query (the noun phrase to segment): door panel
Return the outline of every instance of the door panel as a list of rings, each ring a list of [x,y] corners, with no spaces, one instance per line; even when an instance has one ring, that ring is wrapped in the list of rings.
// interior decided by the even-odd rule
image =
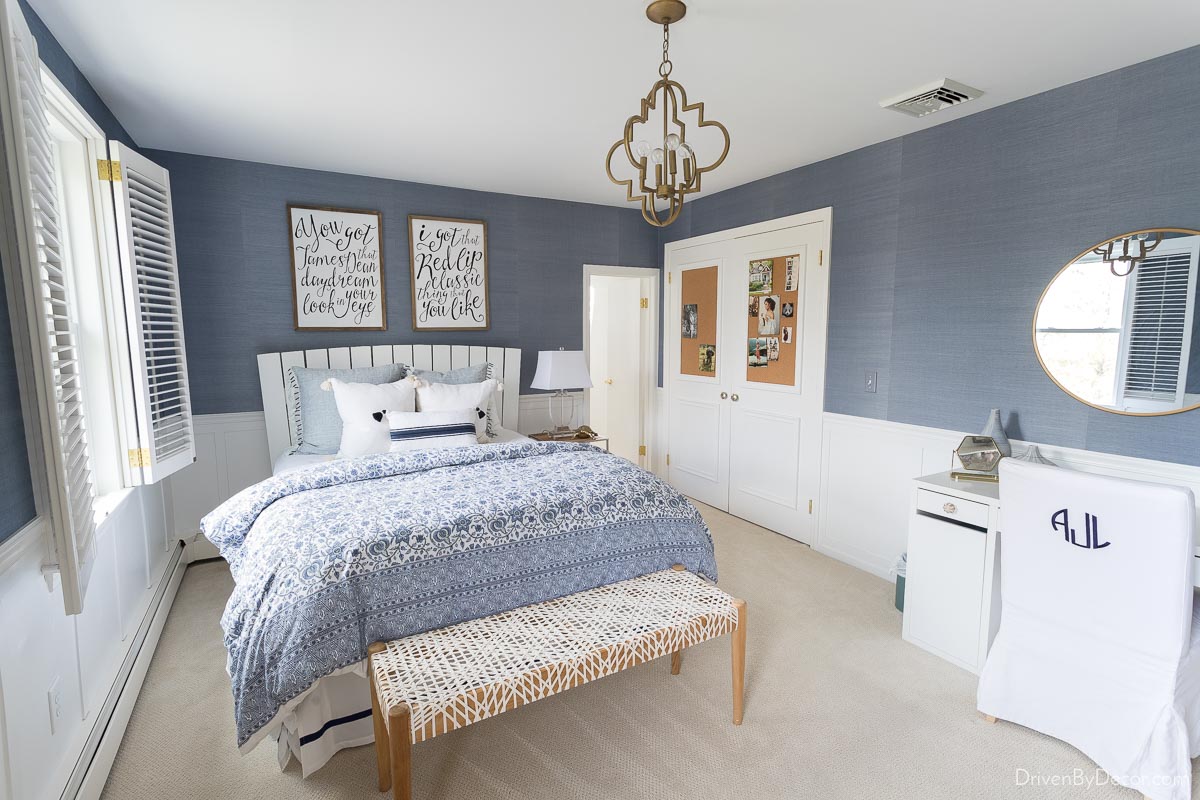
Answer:
[[[686,495],[721,509],[728,508],[728,407],[721,395],[729,396],[721,381],[728,358],[720,338],[724,314],[721,301],[724,260],[719,257],[723,249],[709,247],[687,252],[688,261],[672,271],[667,317],[665,380],[670,384],[670,402],[668,410],[668,480]],[[710,348],[713,352],[711,358],[701,358]]]

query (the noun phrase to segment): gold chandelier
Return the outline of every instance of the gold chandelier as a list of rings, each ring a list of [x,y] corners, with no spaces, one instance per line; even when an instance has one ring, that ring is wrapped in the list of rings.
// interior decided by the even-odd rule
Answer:
[[[640,202],[642,215],[651,226],[664,227],[674,222],[681,213],[685,195],[700,192],[702,175],[717,168],[727,156],[730,143],[729,133],[721,122],[705,119],[703,102],[689,104],[683,86],[670,78],[672,63],[669,58],[669,25],[685,16],[687,6],[680,0],[653,0],[646,9],[647,18],[663,27],[663,48],[658,80],[642,100],[640,113],[626,120],[623,137],[611,147],[606,160],[606,172],[613,183],[626,186],[627,201]],[[695,149],[686,139],[686,125],[680,115],[697,111],[697,128],[713,127],[721,133],[724,143],[719,157],[702,167]],[[649,123],[651,112],[662,111],[662,141],[657,146],[643,139],[635,141],[635,127]],[[619,149],[637,174],[637,178],[619,179],[613,174],[613,160]]]

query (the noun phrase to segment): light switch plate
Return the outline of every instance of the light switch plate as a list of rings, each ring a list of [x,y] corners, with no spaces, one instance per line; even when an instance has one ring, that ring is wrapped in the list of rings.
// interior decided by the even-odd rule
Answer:
[[[868,393],[877,393],[877,370],[867,370],[865,374],[865,391]]]
[[[54,735],[62,722],[63,714],[63,701],[61,689],[61,678],[55,675],[47,691],[48,710],[50,718],[50,725],[51,735]]]

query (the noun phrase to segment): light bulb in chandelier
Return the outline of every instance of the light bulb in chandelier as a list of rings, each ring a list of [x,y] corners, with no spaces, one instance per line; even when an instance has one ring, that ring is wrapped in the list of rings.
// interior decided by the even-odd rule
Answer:
[[[681,143],[680,137],[676,133],[671,133],[665,137],[664,144],[666,149],[672,151],[677,149]]]
[[[695,154],[693,148],[685,142],[680,142],[678,148],[679,156],[684,159],[695,159]]]
[[[664,160],[665,156],[663,149],[659,148],[655,148],[650,157],[653,164],[662,164]]]
[[[635,152],[639,158],[645,158],[649,156],[651,151],[651,148],[648,142],[644,140],[639,140],[636,145]]]

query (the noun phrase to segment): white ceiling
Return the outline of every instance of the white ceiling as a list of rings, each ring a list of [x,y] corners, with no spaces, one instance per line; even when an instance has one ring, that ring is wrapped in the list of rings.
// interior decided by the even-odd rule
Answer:
[[[602,159],[656,76],[662,32],[645,19],[642,0],[458,0],[30,0],[35,9],[140,146],[493,191],[622,205],[623,191],[606,180]],[[704,179],[707,194],[1200,43],[1200,3],[1195,0],[874,0],[693,0],[687,18],[672,28],[674,75],[731,132],[732,150],[724,166]],[[919,121],[878,107],[878,101],[945,76],[985,90],[984,98]]]

